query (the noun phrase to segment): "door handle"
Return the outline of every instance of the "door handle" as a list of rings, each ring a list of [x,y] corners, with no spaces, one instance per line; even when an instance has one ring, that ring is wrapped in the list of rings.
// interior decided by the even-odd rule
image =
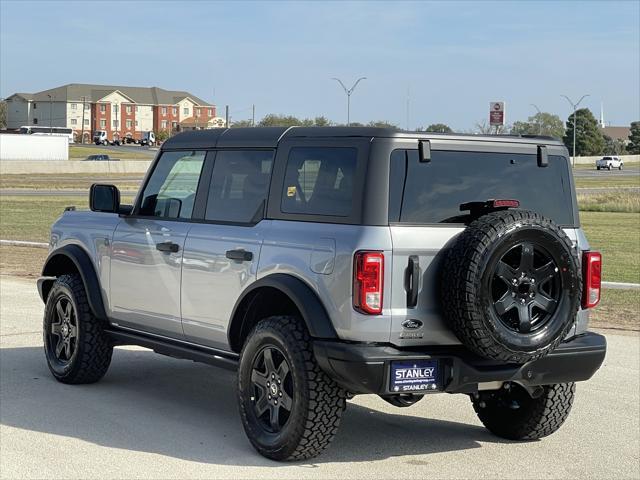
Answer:
[[[251,261],[253,258],[253,253],[249,251],[246,251],[242,249],[232,250],[226,251],[226,258],[233,260],[242,262],[247,261]]]
[[[159,251],[163,252],[174,253],[178,252],[180,248],[178,244],[168,241],[169,242],[164,242],[156,244],[156,249]]]
[[[405,289],[407,293],[407,308],[415,308],[417,304],[419,284],[419,274],[420,276],[419,260],[419,256],[411,255],[408,260],[408,265],[405,276]]]

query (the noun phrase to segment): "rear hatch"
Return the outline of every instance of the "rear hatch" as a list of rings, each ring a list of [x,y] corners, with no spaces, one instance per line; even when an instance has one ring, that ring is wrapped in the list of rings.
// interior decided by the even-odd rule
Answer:
[[[568,235],[575,241],[578,222],[573,185],[566,150],[558,146],[550,147],[547,167],[539,166],[536,144],[523,149],[521,144],[510,153],[508,144],[496,144],[495,151],[488,151],[486,143],[480,147],[469,146],[474,142],[465,142],[465,150],[431,150],[431,161],[420,163],[417,149],[397,149],[391,153],[389,220],[393,246],[391,303],[392,309],[392,324],[389,342],[400,346],[456,344],[460,343],[444,322],[439,309],[439,289],[440,263],[446,246],[471,220],[468,211],[461,211],[461,205],[470,202],[483,202],[493,199],[511,199],[520,201],[520,208],[535,211],[553,220],[564,228]],[[410,295],[414,291],[408,287],[409,275],[414,270],[418,279],[417,297]]]

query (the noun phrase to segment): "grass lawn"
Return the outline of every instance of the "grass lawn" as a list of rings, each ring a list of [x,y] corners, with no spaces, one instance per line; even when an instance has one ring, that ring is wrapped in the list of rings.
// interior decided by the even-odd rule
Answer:
[[[607,191],[588,194],[582,194],[578,193],[577,198],[580,211],[612,212],[640,213],[640,193],[622,189],[612,189]]]
[[[640,175],[628,176],[611,176],[607,177],[605,173],[602,177],[574,177],[576,188],[610,188],[633,187],[640,187]]]
[[[156,153],[156,151],[144,149],[137,147],[128,147],[116,150],[112,149],[102,148],[98,146],[91,147],[69,146],[69,158],[73,160],[76,159],[85,159],[88,155],[101,154],[105,154],[113,158],[129,160],[145,160],[149,161],[153,159]]]
[[[97,174],[79,173],[77,174],[4,174],[0,177],[0,188],[9,189],[42,189],[47,190],[70,189],[89,189],[90,185],[99,181],[105,183],[111,183],[117,186],[121,190],[137,190],[142,180],[144,174],[140,173],[121,173],[115,174],[103,173]]]
[[[581,212],[580,216],[582,224],[592,249],[600,251],[603,255],[603,277],[605,281],[612,281],[640,283],[640,214],[634,213],[588,212]]]
[[[597,328],[612,328],[638,331],[640,328],[640,290],[635,290],[603,289],[602,293],[601,302],[596,308],[592,310],[590,317],[590,327]]]

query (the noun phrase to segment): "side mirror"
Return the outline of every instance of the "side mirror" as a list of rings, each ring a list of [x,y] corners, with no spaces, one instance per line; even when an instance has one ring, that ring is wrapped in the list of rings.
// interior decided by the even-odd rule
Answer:
[[[89,206],[92,211],[112,213],[118,213],[120,206],[120,193],[117,187],[113,185],[101,184],[93,184],[90,189],[90,193]]]

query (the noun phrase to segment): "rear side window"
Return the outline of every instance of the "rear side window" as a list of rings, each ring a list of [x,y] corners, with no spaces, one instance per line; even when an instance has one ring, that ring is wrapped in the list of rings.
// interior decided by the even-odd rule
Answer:
[[[357,158],[357,149],[348,147],[294,147],[290,151],[287,163],[284,186],[282,194],[281,209],[283,213],[335,216],[347,217],[351,214],[353,199],[353,189]]]
[[[206,220],[214,221],[240,223],[256,223],[263,218],[265,205],[270,181],[273,158],[273,151],[219,151],[216,155],[208,197],[205,215]]]
[[[537,166],[537,155],[483,152],[432,151],[431,162],[419,163],[417,150],[395,150],[391,156],[389,219],[391,223],[424,224],[451,223],[468,223],[470,219],[467,212],[460,210],[460,205],[469,202],[480,202],[492,199],[517,199],[520,203],[520,208],[534,211],[550,218],[560,225],[571,226],[575,223],[573,213],[572,196],[567,159],[561,156],[549,156],[549,166],[542,168]]]

